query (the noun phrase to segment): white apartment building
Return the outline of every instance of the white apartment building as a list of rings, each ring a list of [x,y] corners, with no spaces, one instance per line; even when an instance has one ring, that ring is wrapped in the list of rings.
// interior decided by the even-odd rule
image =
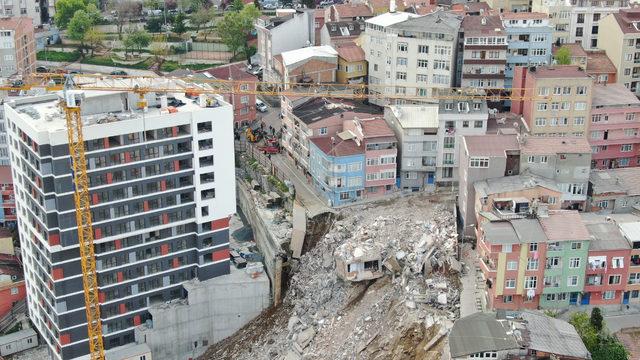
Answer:
[[[487,103],[479,100],[469,101],[447,100],[440,100],[439,105],[438,114],[439,126],[437,134],[438,140],[438,145],[436,163],[437,168],[436,173],[436,185],[440,187],[458,185],[459,178],[458,169],[460,161],[460,148],[463,136],[476,135],[485,135],[487,130],[488,110]]]
[[[147,93],[148,109],[137,109],[138,96],[132,92],[80,92],[87,157],[102,322],[105,348],[110,349],[134,342],[134,327],[153,319],[148,309],[151,305],[187,296],[182,284],[192,279],[203,281],[229,273],[229,218],[236,208],[233,145],[233,109],[218,96],[202,96],[195,101],[174,93],[187,104],[171,114],[167,110],[165,101],[154,93]],[[4,105],[10,143],[12,168],[30,319],[50,349],[50,358],[58,360],[74,359],[86,355],[88,351],[85,309],[75,214],[74,193],[65,117],[60,109],[58,93],[40,96],[17,98]],[[155,108],[156,104],[165,105],[164,109]]]
[[[599,20],[610,14],[618,12],[621,8],[625,8],[629,7],[629,0],[533,0],[532,5],[532,12],[548,13],[551,24],[554,28],[553,41],[561,43],[580,43],[585,50],[598,49]]]
[[[48,13],[50,5],[49,1],[54,4],[55,4],[54,0],[4,0],[0,2],[0,16],[5,17],[28,17],[32,19],[34,28],[42,24],[42,16],[41,11],[43,10]],[[53,5],[53,9],[55,12],[55,5]]]
[[[370,93],[374,95],[371,99],[372,103],[383,106],[390,104],[419,103],[419,100],[396,99],[392,101],[387,97],[430,97],[430,88],[450,88],[455,82],[456,54],[461,17],[444,11],[438,11],[424,16],[400,12],[391,12],[380,15],[365,21],[366,27],[362,43],[369,69],[369,81]]]

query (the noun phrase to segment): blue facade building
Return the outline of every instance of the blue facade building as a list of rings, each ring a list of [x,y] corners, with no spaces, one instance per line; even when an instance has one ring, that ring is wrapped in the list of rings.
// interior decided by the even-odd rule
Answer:
[[[505,88],[511,88],[513,83],[514,70],[515,66],[522,66],[550,64],[552,55],[553,33],[553,29],[551,25],[547,14],[539,13],[517,12],[519,13],[505,13],[501,15],[504,27],[507,37],[508,50],[506,59],[507,63],[505,70]]]
[[[324,137],[310,139],[310,146],[309,169],[313,179],[314,186],[326,197],[329,206],[337,206],[352,202],[362,198],[364,194],[365,164],[365,148],[357,139],[342,140],[339,136],[335,138]]]

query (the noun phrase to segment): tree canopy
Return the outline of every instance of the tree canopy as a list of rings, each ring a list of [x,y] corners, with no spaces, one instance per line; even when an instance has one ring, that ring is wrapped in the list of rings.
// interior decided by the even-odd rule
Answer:
[[[54,17],[55,23],[60,29],[66,29],[78,10],[93,12],[93,9],[97,12],[97,8],[93,0],[58,0],[55,4],[56,12]],[[88,10],[88,5],[93,5],[93,8],[89,9]]]
[[[590,323],[594,328],[597,332],[602,331],[603,327],[603,317],[600,308],[596,307],[595,306],[592,310],[590,319]]]
[[[173,31],[177,34],[182,34],[186,32],[186,28],[185,21],[186,18],[183,12],[180,12],[175,18],[173,22]]]
[[[558,65],[570,65],[571,63],[571,53],[568,47],[563,46],[556,52],[555,59]]]
[[[217,23],[217,30],[218,34],[227,47],[232,51],[234,55],[240,51],[244,52],[248,59],[249,55],[248,36],[249,36],[254,27],[253,23],[260,15],[260,11],[252,4],[243,7],[240,11],[236,12],[234,11],[226,12],[224,17]]]
[[[139,54],[143,49],[151,44],[152,38],[150,34],[145,30],[137,30],[127,33],[123,41],[126,50],[132,50],[130,51],[137,50]]]
[[[569,321],[576,329],[587,349],[592,355],[592,360],[628,360],[628,352],[617,338],[607,333],[600,309],[594,307],[591,317],[585,312],[578,312],[573,314]],[[599,325],[600,330],[596,329]]]
[[[198,32],[201,27],[205,26],[215,18],[215,14],[213,8],[209,8],[202,7],[196,12],[192,15],[190,21],[191,25],[195,27]]]

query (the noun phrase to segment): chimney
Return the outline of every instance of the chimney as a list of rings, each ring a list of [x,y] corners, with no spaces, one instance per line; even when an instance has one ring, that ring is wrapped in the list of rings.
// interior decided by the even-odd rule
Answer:
[[[482,25],[486,25],[487,23],[486,18],[484,17],[482,17],[481,22]]]
[[[389,12],[391,13],[395,13],[396,11],[396,5],[395,0],[388,0],[390,1],[389,8]]]

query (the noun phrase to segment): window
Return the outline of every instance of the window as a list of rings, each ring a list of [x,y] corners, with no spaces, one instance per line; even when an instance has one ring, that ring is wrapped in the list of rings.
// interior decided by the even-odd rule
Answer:
[[[570,258],[569,265],[570,268],[579,268],[580,266],[580,258]]]
[[[607,209],[609,204],[608,201],[609,200],[601,200],[596,203],[596,207],[600,208],[601,209]]]
[[[483,121],[479,120],[478,121],[474,121],[474,128],[482,128],[483,126]]]
[[[637,135],[637,130],[632,128],[628,128],[630,129],[624,129],[624,135],[627,137],[633,137]]]
[[[11,295],[17,295],[19,293],[19,289],[16,287],[12,287],[10,291]]]
[[[576,275],[572,275],[574,276],[569,276],[567,280],[567,286],[573,287],[578,285],[578,276]]]
[[[592,117],[592,123],[600,122],[602,119],[602,114],[593,114]]]
[[[587,89],[587,87],[585,86],[577,86],[576,91],[577,95],[586,95]]]
[[[561,87],[557,86],[555,86],[553,91],[553,95],[561,95],[562,89]]]
[[[607,290],[609,291],[604,291],[602,297],[605,300],[610,300],[615,298],[615,291],[613,290]]]
[[[585,118],[583,117],[575,117],[574,120],[574,125],[584,125],[585,121]]]
[[[405,52],[408,51],[408,44],[403,42],[397,44],[397,50],[401,52]]]
[[[413,180],[417,179],[417,172],[406,172],[405,175],[405,179]]]
[[[544,155],[546,156],[540,156],[540,163],[547,163],[548,161],[548,156]]]
[[[503,303],[509,303],[513,302],[513,296],[511,295],[504,295],[503,298]],[[476,354],[472,355],[470,356],[472,357]]]
[[[527,270],[538,270],[539,265],[539,261],[538,259],[530,258],[528,260],[527,266]]]
[[[419,59],[417,61],[417,67],[420,68],[428,68],[428,61],[429,60]]]
[[[577,110],[582,111],[586,109],[586,102],[575,102],[575,110]]]
[[[529,251],[532,252],[538,251],[538,243],[534,242],[529,244]]]
[[[629,276],[628,280],[628,284],[640,284],[640,273],[630,273]]]
[[[540,102],[538,103],[537,104],[537,110],[540,111],[547,111],[548,105],[546,102]]]
[[[515,288],[516,284],[516,283],[515,279],[507,279],[505,282],[505,288],[510,289],[511,289]]]
[[[507,264],[507,270],[510,271],[517,270],[518,261],[508,261]]]
[[[635,118],[635,113],[628,113],[624,115],[626,116],[625,117],[627,121],[633,121]]]
[[[544,127],[546,124],[546,118],[536,118],[535,121],[535,125],[538,127]]]
[[[444,149],[453,149],[455,146],[455,137],[451,136],[446,136],[448,137],[444,137],[443,145]]]
[[[615,257],[613,258],[612,259],[612,267],[615,268],[624,268],[624,258],[622,257]]]
[[[546,260],[546,268],[548,269],[557,268],[561,266],[561,261],[559,257],[548,257]]]
[[[328,132],[327,127],[323,127],[319,129],[319,135],[326,135]]]
[[[416,77],[416,81],[420,83],[421,82],[427,83],[428,81],[428,76],[425,74],[417,74]]]
[[[621,275],[610,275],[608,280],[608,284],[611,285],[616,285],[621,283]]]
[[[633,145],[631,144],[624,144],[622,145],[621,146],[621,152],[629,152],[633,150]]]
[[[489,158],[487,157],[471,157],[469,163],[470,168],[488,168],[489,166]]]
[[[433,66],[434,70],[449,70],[449,62],[444,60],[434,60]]]
[[[527,289],[535,289],[537,286],[537,277],[535,276],[526,276],[525,279],[524,287]]]
[[[590,138],[593,139],[598,139],[602,138],[602,132],[598,131],[591,131],[590,134]]]
[[[407,64],[407,58],[402,57],[398,57],[396,63],[398,65],[402,66],[406,66]]]
[[[527,161],[529,163],[534,163],[535,161],[535,156],[528,156]]]
[[[419,45],[418,48],[418,53],[423,54],[427,54],[429,51],[429,46],[425,45]]]
[[[405,72],[396,72],[396,79],[399,80],[406,80],[407,76],[407,73]]]
[[[582,243],[580,242],[572,242],[571,245],[571,249],[574,250],[578,250],[582,249]]]
[[[350,163],[348,166],[348,171],[350,172],[354,172],[362,170],[362,163],[358,162],[354,163]]]
[[[545,96],[549,95],[549,88],[545,87],[540,87],[538,90],[538,95],[541,96]]]
[[[340,192],[340,200],[346,200],[350,198],[350,196],[349,192]]]

